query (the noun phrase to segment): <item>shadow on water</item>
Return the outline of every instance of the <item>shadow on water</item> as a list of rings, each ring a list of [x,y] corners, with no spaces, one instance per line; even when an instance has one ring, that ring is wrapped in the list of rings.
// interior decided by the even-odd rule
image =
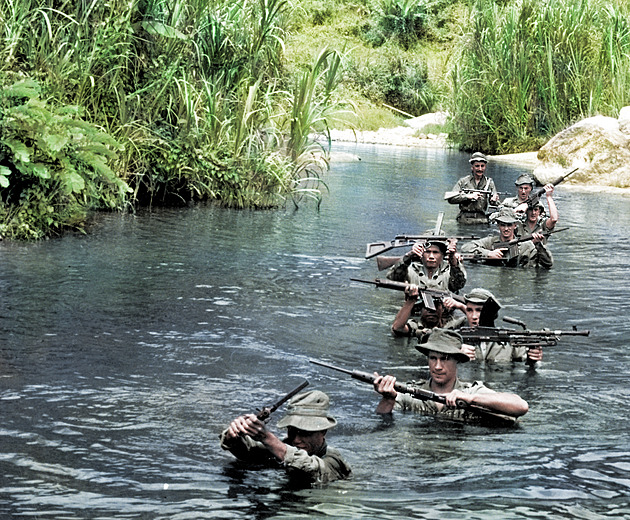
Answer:
[[[468,286],[492,289],[503,305],[502,314],[518,318],[534,329],[591,329],[589,338],[563,337],[534,371],[524,366],[462,365],[461,378],[486,380],[491,388],[519,393],[531,404],[519,427],[509,430],[445,423],[411,414],[396,414],[388,421],[373,413],[378,399],[371,386],[309,363],[318,358],[349,369],[387,371],[404,380],[426,377],[426,361],[407,340],[392,337],[389,330],[402,294],[350,282],[350,278],[374,279],[378,274],[374,261],[363,259],[366,243],[433,229],[438,212],[445,211],[444,231],[456,235],[455,208],[444,203],[443,196],[469,168],[466,155],[453,151],[343,145],[340,150],[360,154],[362,161],[334,164],[326,182],[331,186],[319,213],[305,207],[297,211],[234,211],[207,206],[135,215],[104,215],[90,236],[74,236],[33,244],[0,244],[0,312],[3,342],[0,348],[0,404],[3,420],[0,430],[0,516],[10,518],[170,519],[307,518],[425,519],[620,518],[629,515],[630,453],[627,443],[627,416],[630,325],[622,316],[630,290],[628,266],[630,207],[622,196],[583,193],[561,186],[555,191],[562,224],[571,228],[549,241],[556,263],[550,272],[468,265]],[[353,466],[354,479],[315,489],[292,489],[281,470],[246,470],[219,448],[217,436],[232,417],[272,403],[304,379],[331,396],[333,413],[340,422],[328,439]],[[489,164],[499,191],[513,191],[513,179],[525,169]],[[494,231],[489,227],[474,230],[481,235]],[[597,215],[614,215],[614,219],[593,219]]]

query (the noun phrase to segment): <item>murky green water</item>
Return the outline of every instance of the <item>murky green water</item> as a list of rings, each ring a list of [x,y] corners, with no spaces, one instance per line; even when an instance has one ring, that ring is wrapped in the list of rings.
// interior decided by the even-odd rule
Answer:
[[[426,375],[423,358],[404,339],[393,339],[388,331],[402,295],[349,282],[350,277],[377,277],[374,260],[363,260],[366,243],[433,228],[438,211],[446,211],[444,230],[456,234],[456,208],[445,204],[441,195],[469,170],[465,154],[440,150],[337,146],[361,155],[361,162],[334,163],[328,178],[331,191],[318,214],[307,206],[296,212],[241,212],[204,207],[130,216],[106,215],[90,235],[27,245],[0,243],[0,320],[3,336],[0,352],[0,517],[5,518],[173,519],[332,518],[400,519],[624,518],[630,516],[630,451],[627,420],[630,328],[626,308],[630,290],[629,245],[630,205],[625,197],[557,188],[560,224],[572,227],[549,240],[557,264],[551,271],[513,270],[470,264],[468,288],[483,286],[493,291],[505,306],[502,314],[520,318],[532,328],[591,329],[590,338],[565,338],[545,352],[545,361],[533,372],[520,365],[501,369],[464,365],[460,376],[483,380],[496,389],[517,392],[531,404],[518,429],[504,430],[440,423],[431,418],[397,414],[390,423],[373,414],[378,398],[371,387],[309,363],[312,357],[348,368],[387,371],[403,379]],[[232,417],[272,402],[304,379],[330,394],[339,426],[330,432],[330,443],[340,449],[354,468],[354,479],[321,489],[289,490],[281,472],[245,470],[218,446],[217,435]],[[489,166],[499,190],[513,192],[513,179],[525,169]]]

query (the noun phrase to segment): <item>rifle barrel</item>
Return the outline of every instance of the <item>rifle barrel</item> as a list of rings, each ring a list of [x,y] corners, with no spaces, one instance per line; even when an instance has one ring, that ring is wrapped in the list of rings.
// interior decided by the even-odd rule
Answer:
[[[457,408],[467,409],[487,418],[500,421],[505,424],[514,424],[516,420],[515,417],[493,411],[485,407],[467,403],[468,402],[459,399],[456,403]],[[429,400],[444,404],[446,403],[446,397],[428,390],[410,386],[403,383],[396,382],[394,388],[397,392],[409,394],[418,399],[425,400]],[[373,384],[376,379],[371,373],[356,370],[352,371],[313,359],[309,362],[350,375],[354,378],[367,383]]]
[[[261,410],[257,415],[260,420],[265,420],[283,404],[290,399],[304,388],[309,385],[309,382],[306,380],[299,385],[290,392],[284,396],[270,407],[266,407]]]

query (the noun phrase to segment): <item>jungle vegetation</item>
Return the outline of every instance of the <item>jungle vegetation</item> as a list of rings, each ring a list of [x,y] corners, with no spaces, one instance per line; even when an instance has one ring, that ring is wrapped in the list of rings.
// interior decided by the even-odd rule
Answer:
[[[571,122],[596,114],[613,115],[630,102],[630,16],[623,0],[315,0],[0,0],[0,236],[9,239],[36,239],[84,227],[90,214],[99,210],[132,211],[139,207],[212,201],[232,208],[271,208],[322,202],[331,128],[369,129],[399,125],[401,118],[444,109],[450,116],[445,130],[461,149],[497,153],[533,150]]]

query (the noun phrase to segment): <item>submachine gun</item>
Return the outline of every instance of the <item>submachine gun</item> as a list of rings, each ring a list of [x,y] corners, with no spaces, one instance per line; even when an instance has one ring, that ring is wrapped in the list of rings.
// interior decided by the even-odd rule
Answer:
[[[270,415],[278,409],[279,407],[298,393],[310,383],[306,380],[298,386],[272,405],[268,407],[264,407],[257,412],[257,417],[260,421],[265,422],[269,419]]]
[[[457,330],[465,343],[472,344],[478,344],[482,342],[508,342],[515,347],[526,347],[529,349],[542,347],[555,346],[561,336],[589,336],[591,330],[579,330],[575,327],[571,330],[527,330],[526,325],[522,322],[513,318],[508,317],[504,317],[503,321],[520,325],[524,328],[522,330],[481,326],[477,327],[463,327]]]
[[[516,423],[516,417],[496,412],[485,407],[473,404],[470,404],[463,400],[457,400],[456,407],[460,409],[465,409],[483,421],[489,421],[495,425],[510,426]],[[434,393],[434,392],[407,384],[396,382],[394,388],[398,392],[412,395],[414,398],[427,401],[432,401],[446,405],[446,399],[444,395]],[[344,373],[349,375],[353,378],[366,383],[373,384],[376,379],[373,374],[357,370],[349,370],[316,360],[311,359],[310,362],[318,365]]]

